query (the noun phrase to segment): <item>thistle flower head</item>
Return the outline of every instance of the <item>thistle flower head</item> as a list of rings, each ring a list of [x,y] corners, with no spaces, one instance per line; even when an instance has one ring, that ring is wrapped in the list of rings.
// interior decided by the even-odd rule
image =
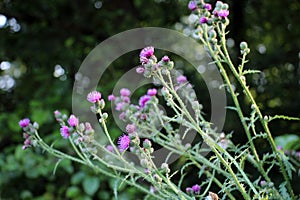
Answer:
[[[143,108],[144,108],[146,104],[151,98],[151,96],[147,95],[143,95],[145,96],[140,97],[139,102],[140,107]]]
[[[73,127],[78,126],[79,121],[78,118],[76,118],[73,114],[69,117],[68,122],[68,124]]]
[[[130,143],[130,139],[129,136],[124,134],[125,135],[120,136],[118,140],[118,147],[121,152],[123,152],[128,148]]]
[[[140,53],[140,62],[143,63],[147,63],[149,58],[153,55],[154,55],[154,47],[150,46],[148,47],[146,47],[143,49],[142,50]]]
[[[95,103],[101,100],[101,93],[97,91],[94,91],[90,92],[87,96],[87,100],[92,103]]]
[[[19,126],[22,128],[24,128],[28,126],[30,122],[31,121],[27,118],[25,118],[19,121]]]
[[[68,126],[63,126],[60,128],[60,132],[63,138],[67,139],[70,135],[69,128]]]

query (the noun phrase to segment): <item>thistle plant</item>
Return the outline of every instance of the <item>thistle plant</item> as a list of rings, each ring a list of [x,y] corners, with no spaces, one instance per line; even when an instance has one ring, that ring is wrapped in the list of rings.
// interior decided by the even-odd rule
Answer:
[[[234,144],[231,140],[232,134],[220,132],[205,118],[202,105],[199,101],[187,77],[175,70],[175,65],[171,58],[166,55],[161,58],[156,58],[154,47],[148,46],[141,50],[139,57],[141,65],[136,70],[138,76],[143,76],[147,79],[152,79],[156,84],[140,97],[137,104],[132,103],[132,91],[126,88],[122,88],[119,94],[110,94],[105,101],[100,91],[91,91],[86,98],[92,105],[91,110],[97,118],[107,140],[107,144],[103,144],[96,139],[94,127],[88,122],[81,122],[79,118],[74,115],[67,116],[59,111],[54,112],[56,120],[60,125],[61,138],[69,141],[75,153],[71,155],[67,154],[44,141],[38,133],[39,127],[36,121],[32,123],[28,118],[21,120],[19,124],[23,130],[25,139],[23,149],[31,147],[41,148],[61,160],[68,159],[89,167],[96,172],[118,180],[115,190],[117,191],[117,186],[126,183],[144,192],[149,199],[254,199],[295,199],[300,198],[294,192],[291,182],[293,173],[299,165],[300,158],[299,153],[295,153],[293,163],[290,162],[290,157],[277,147],[269,128],[269,121],[280,118],[300,120],[296,118],[280,116],[264,116],[250,91],[247,81],[247,76],[260,71],[246,69],[247,55],[251,52],[246,42],[240,44],[241,63],[234,67],[226,46],[226,29],[229,23],[229,8],[227,4],[218,1],[214,7],[210,4],[196,0],[190,2],[188,7],[198,19],[193,25],[195,38],[203,44],[223,77],[225,86],[233,101],[233,105],[227,107],[238,115],[248,141],[244,144]],[[110,116],[105,111],[107,99],[119,114],[119,119],[126,123],[126,132],[121,134],[118,139],[112,137],[107,126],[107,120]],[[173,170],[169,164],[173,155],[179,155],[182,164],[180,170]],[[258,151],[257,140],[264,140],[268,142],[270,151],[262,154]],[[250,113],[245,112],[241,106],[241,94],[249,101]],[[281,183],[274,182],[271,171],[280,171]],[[159,159],[158,149],[167,150],[168,154],[165,158]],[[252,176],[245,166],[252,166],[258,175]],[[239,85],[243,92],[239,95],[233,87],[233,83]],[[188,176],[196,177],[197,183],[189,185]],[[195,135],[200,139],[196,141],[187,140]],[[161,108],[160,104],[166,104],[167,112]]]

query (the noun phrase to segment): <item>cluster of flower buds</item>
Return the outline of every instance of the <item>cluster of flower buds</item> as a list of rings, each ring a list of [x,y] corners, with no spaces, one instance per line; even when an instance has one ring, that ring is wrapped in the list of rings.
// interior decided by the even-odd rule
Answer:
[[[186,192],[189,194],[193,195],[197,194],[196,195],[200,194],[201,187],[197,184],[193,185],[192,187],[188,187],[186,188]]]
[[[160,69],[164,75],[168,70],[170,70],[174,67],[174,63],[171,61],[170,60],[168,56],[164,56],[159,62],[154,54],[154,47],[150,46],[145,48],[140,52],[140,61],[142,65],[136,69],[136,72],[140,74],[143,74],[145,77],[150,78],[156,70]]]
[[[60,133],[63,138],[67,139],[71,137],[75,144],[79,145],[80,143],[83,144],[90,144],[94,139],[94,130],[91,125],[91,124],[87,122],[85,123],[79,123],[79,119],[74,115],[73,114],[68,117],[66,114],[62,114],[60,111],[56,110],[54,113],[56,120],[60,123],[61,127],[60,129]]]
[[[124,121],[132,121],[129,119],[135,119],[135,121],[143,121],[147,120],[148,117],[151,104],[150,102],[156,102],[158,101],[156,97],[157,91],[155,88],[149,89],[146,94],[140,97],[138,105],[134,104],[131,104],[130,97],[131,92],[130,90],[126,88],[122,88],[120,91],[120,96],[116,96],[112,95],[109,96],[109,100],[113,101],[115,105],[115,110],[120,112],[119,116],[119,120],[120,119]]]
[[[215,5],[215,7],[212,11],[212,5],[208,3],[204,3],[203,1],[197,0],[191,0],[189,3],[188,8],[194,13],[199,15],[199,23],[201,24],[205,24],[212,25],[212,24],[220,21],[227,24],[229,23],[227,18],[229,14],[229,12],[228,8],[229,8],[228,4],[224,3],[220,1],[217,1]]]
[[[240,48],[241,50],[240,51],[242,55],[246,54],[246,55],[250,53],[250,49],[248,48],[248,44],[245,42],[241,42],[240,44]]]
[[[23,134],[24,142],[22,148],[24,150],[32,146],[36,146],[37,144],[36,140],[34,139],[35,131],[38,130],[39,126],[37,122],[35,122],[32,124],[28,118],[25,118],[19,121],[19,125],[22,129],[23,130]]]

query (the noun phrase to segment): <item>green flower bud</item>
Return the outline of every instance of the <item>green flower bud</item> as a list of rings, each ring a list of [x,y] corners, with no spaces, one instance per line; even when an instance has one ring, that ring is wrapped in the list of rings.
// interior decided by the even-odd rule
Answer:
[[[102,117],[103,120],[106,120],[108,118],[108,114],[106,113],[107,112],[103,113],[101,117]]]
[[[174,62],[173,61],[169,61],[167,64],[167,68],[170,70],[173,69],[174,65]]]
[[[217,34],[215,30],[211,30],[210,32],[209,30],[209,37],[212,39],[216,38]]]
[[[150,140],[146,139],[145,139],[143,143],[143,147],[146,149],[148,149],[152,147],[152,144]]]
[[[240,43],[240,49],[242,50],[246,50],[244,49],[248,48],[248,44],[247,43],[243,41],[243,42]]]
[[[166,173],[170,173],[170,171],[169,167],[167,163],[162,163],[161,168],[163,171],[164,172]]]
[[[216,4],[216,8],[217,8],[221,9],[223,5],[224,4],[220,1],[217,1]]]
[[[162,181],[162,178],[157,174],[154,174],[153,178],[159,183],[163,182]]]
[[[35,123],[34,121],[33,126],[37,131],[39,128],[39,124],[36,122]]]
[[[224,3],[223,4],[221,7],[222,10],[228,10],[229,6],[228,4]]]
[[[141,159],[140,162],[141,166],[145,168],[148,168],[150,164],[148,160],[146,159]]]

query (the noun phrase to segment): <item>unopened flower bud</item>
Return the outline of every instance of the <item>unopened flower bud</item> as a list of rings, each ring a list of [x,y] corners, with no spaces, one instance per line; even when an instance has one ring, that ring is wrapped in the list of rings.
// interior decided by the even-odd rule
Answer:
[[[223,4],[221,7],[222,10],[228,10],[229,6],[228,4],[224,3]]]
[[[34,121],[33,126],[37,131],[39,128],[39,124],[36,122],[35,123]]]
[[[99,103],[99,108],[102,109],[105,107],[105,103],[104,99],[100,99],[102,100],[98,101]]]
[[[210,31],[209,32],[209,36],[211,39],[216,38],[217,34],[216,31],[212,30]]]
[[[146,139],[143,141],[143,146],[146,150],[147,149],[151,148],[152,144],[150,140]]]
[[[170,173],[169,165],[166,163],[162,163],[161,168],[165,173]]]
[[[162,181],[162,178],[157,174],[154,174],[153,178],[159,183],[163,182]]]
[[[242,50],[246,50],[244,49],[248,48],[248,44],[247,43],[243,41],[243,42],[240,43],[240,49]]]
[[[169,61],[167,64],[167,68],[170,70],[173,69],[174,65],[174,62],[173,61]]]
[[[134,133],[136,128],[135,129],[135,125],[133,124],[128,124],[126,127],[126,132],[130,134],[130,133]]]
[[[140,162],[141,166],[145,168],[148,168],[150,165],[149,161],[146,159],[141,159]]]
[[[83,123],[80,123],[78,127],[78,129],[81,133],[82,132],[85,130],[85,127]]]
[[[106,120],[108,118],[108,114],[106,113],[107,112],[103,113],[101,117],[102,117],[103,120]]]

